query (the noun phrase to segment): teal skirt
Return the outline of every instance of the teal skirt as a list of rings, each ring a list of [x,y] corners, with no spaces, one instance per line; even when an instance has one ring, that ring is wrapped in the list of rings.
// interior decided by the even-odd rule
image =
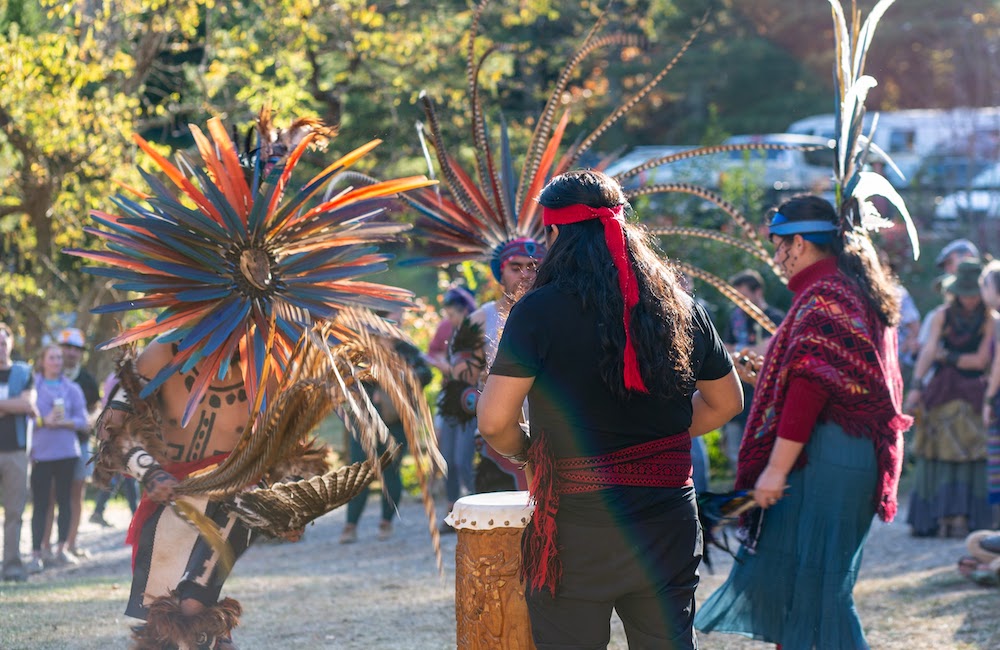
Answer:
[[[694,618],[696,630],[731,633],[782,645],[783,650],[855,650],[868,648],[852,597],[862,559],[862,552],[875,511],[874,500],[878,476],[873,444],[869,439],[847,436],[839,426],[825,422],[814,431],[806,448],[808,465],[789,475],[786,496],[764,514],[760,536],[754,554],[741,547],[729,578],[703,605]]]

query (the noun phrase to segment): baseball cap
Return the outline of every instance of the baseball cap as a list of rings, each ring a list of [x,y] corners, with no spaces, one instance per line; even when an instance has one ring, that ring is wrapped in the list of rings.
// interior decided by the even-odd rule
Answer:
[[[935,265],[939,267],[942,266],[949,256],[955,253],[962,253],[970,255],[974,257],[980,257],[980,253],[978,247],[972,241],[963,238],[954,240],[950,242],[944,247],[935,260]]]
[[[85,349],[86,346],[83,332],[77,328],[64,328],[59,334],[56,341],[61,345],[65,345]]]

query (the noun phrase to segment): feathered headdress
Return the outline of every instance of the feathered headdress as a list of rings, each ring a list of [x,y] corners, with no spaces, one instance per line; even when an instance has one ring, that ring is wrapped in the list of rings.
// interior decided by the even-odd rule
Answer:
[[[853,10],[850,30],[839,0],[830,0],[835,23],[836,57],[834,75],[837,98],[834,177],[841,235],[862,235],[867,242],[868,231],[893,225],[877,211],[870,198],[874,196],[883,196],[898,210],[906,225],[916,258],[919,254],[919,245],[911,218],[899,194],[883,176],[864,170],[865,160],[872,151],[899,173],[889,156],[862,133],[865,97],[876,82],[872,77],[863,74],[866,55],[878,21],[894,0],[881,0],[861,26],[859,10]],[[715,191],[689,183],[677,182],[648,185],[625,192],[629,198],[658,193],[681,193],[696,196],[717,205],[742,229],[744,240],[713,230],[690,227],[664,227],[650,230],[660,236],[702,238],[726,244],[748,253],[769,266],[780,280],[787,281],[779,267],[774,263],[757,230],[740,211]],[[653,159],[614,176],[621,182],[654,168],[707,155],[751,149],[785,149],[816,150],[831,146],[823,139],[802,137],[801,145],[758,143],[722,145],[696,148]],[[715,287],[769,332],[773,333],[777,327],[758,307],[721,278],[682,260],[670,260],[674,267]]]
[[[489,0],[485,0],[475,9],[467,51],[468,96],[471,108],[472,140],[477,163],[473,174],[467,173],[447,151],[433,104],[425,94],[420,94],[428,120],[426,126],[448,196],[443,195],[438,188],[417,190],[403,198],[420,212],[415,233],[424,238],[433,246],[426,256],[405,262],[448,264],[471,260],[488,262],[497,274],[497,257],[509,241],[524,238],[540,242],[544,233],[537,196],[549,179],[570,169],[598,138],[653,90],[677,64],[696,38],[702,26],[697,26],[668,63],[638,91],[610,112],[593,131],[561,152],[562,142],[569,123],[570,109],[559,111],[568,83],[583,61],[595,51],[613,46],[636,47],[642,44],[636,35],[618,33],[602,34],[608,18],[603,13],[562,71],[535,126],[520,172],[516,172],[506,123],[501,119],[499,147],[491,144],[478,89],[479,72],[490,54],[510,48],[501,44],[491,45],[478,59],[474,51],[480,20]],[[658,229],[658,235],[704,237],[732,244],[759,258],[781,276],[756,230],[738,209],[712,190],[687,183],[649,185],[626,193],[629,198],[660,192],[678,192],[698,196],[719,206],[743,228],[747,241],[706,229]],[[707,155],[746,150],[818,149],[828,146],[828,140],[817,138],[810,141],[803,137],[803,145],[748,143],[703,147],[652,160],[615,176],[619,182],[658,166]],[[680,261],[671,261],[678,269],[716,286],[727,297],[742,307],[767,330],[773,332],[777,326],[758,308],[723,280],[701,269]]]
[[[880,196],[888,200],[901,216],[905,224],[915,259],[919,258],[919,243],[915,227],[902,198],[885,177],[877,173],[863,170],[870,152],[876,152],[899,176],[903,175],[885,152],[871,141],[877,124],[877,113],[872,121],[871,130],[866,137],[863,133],[864,103],[868,93],[877,83],[874,78],[864,73],[867,54],[878,22],[895,0],[879,0],[862,25],[859,10],[853,3],[849,21],[839,0],[829,0],[832,10],[836,51],[834,64],[836,154],[834,165],[835,190],[842,234],[859,236],[868,239],[868,232],[894,225],[875,206],[870,200],[872,196]]]
[[[379,473],[377,443],[390,438],[363,382],[376,382],[399,413],[418,467],[431,533],[437,547],[437,534],[425,470],[445,466],[434,445],[432,420],[419,381],[392,343],[403,335],[370,310],[406,307],[411,293],[399,288],[359,281],[355,278],[384,269],[388,256],[377,253],[376,243],[396,239],[408,226],[373,220],[399,193],[433,184],[422,176],[371,182],[322,195],[330,180],[379,144],[377,139],[340,158],[295,190],[291,176],[306,149],[336,133],[313,120],[297,120],[285,129],[275,127],[266,108],[257,121],[257,148],[240,153],[218,118],[207,122],[210,138],[191,126],[203,167],[182,156],[176,167],[139,136],[133,137],[175,188],[141,169],[151,193],[132,191],[142,202],[120,195],[113,199],[123,214],[92,213],[100,227],[86,230],[107,243],[107,251],[72,250],[68,253],[110,266],[87,268],[88,272],[113,279],[118,290],[139,292],[145,296],[97,308],[98,313],[159,308],[159,314],[100,346],[106,349],[153,337],[177,344],[175,358],[144,386],[135,381],[130,394],[139,414],[154,418],[146,399],[172,375],[200,366],[183,418],[185,425],[214,377],[222,377],[237,357],[251,405],[250,420],[233,452],[219,465],[190,476],[177,487],[177,494],[230,495],[261,479],[279,480],[275,469],[311,445],[307,437],[322,418],[335,411],[368,452],[368,463],[283,485],[280,489],[259,491],[236,508],[253,525],[274,532],[309,521],[355,495]],[[226,546],[212,523],[177,500],[174,505],[225,558]],[[147,442],[152,450],[158,431]]]
[[[372,220],[399,193],[433,184],[423,176],[395,179],[343,190],[330,198],[315,199],[334,175],[350,166],[381,142],[376,139],[337,160],[300,187],[292,188],[292,174],[306,149],[334,132],[311,120],[299,120],[286,130],[274,129],[266,108],[258,123],[258,149],[243,156],[217,117],[208,122],[209,139],[197,126],[190,126],[201,157],[201,166],[181,155],[176,167],[137,134],[132,137],[174,187],[140,168],[151,193],[136,192],[142,203],[120,194],[112,199],[122,214],[92,212],[93,219],[105,229],[89,227],[85,231],[105,241],[108,251],[71,250],[67,253],[108,265],[84,269],[89,273],[114,279],[116,289],[141,293],[143,297],[98,307],[97,313],[158,309],[158,316],[131,328],[99,347],[105,350],[157,335],[162,342],[177,342],[176,356],[145,386],[142,396],[147,397],[174,373],[190,371],[197,363],[211,371],[199,373],[182,419],[186,425],[214,376],[223,376],[236,354],[250,401],[259,411],[267,377],[280,377],[299,338],[312,323],[330,321],[341,308],[352,306],[386,310],[407,305],[411,294],[404,290],[354,279],[386,268],[387,256],[377,252],[374,244],[396,238],[408,226]]]
[[[545,234],[536,198],[547,180],[571,168],[602,134],[653,90],[673,67],[695,38],[698,28],[669,63],[637,92],[612,111],[591,133],[560,153],[563,137],[569,123],[570,109],[560,110],[564,93],[573,74],[588,56],[598,50],[614,46],[636,46],[641,43],[635,35],[619,33],[601,34],[607,20],[606,13],[601,16],[562,71],[538,119],[520,168],[517,172],[506,123],[501,118],[499,147],[492,144],[479,94],[479,73],[489,56],[510,46],[492,43],[478,59],[475,46],[481,18],[490,0],[483,0],[474,11],[467,52],[468,97],[471,109],[472,141],[476,162],[474,173],[468,174],[448,151],[433,104],[425,92],[421,94],[427,121],[419,130],[422,142],[424,126],[428,130],[447,196],[436,189],[423,189],[408,194],[404,200],[419,211],[416,233],[426,239],[433,247],[427,256],[407,262],[446,264],[475,260],[491,263],[495,276],[498,271],[497,260],[506,245],[515,240],[531,240],[540,245]]]

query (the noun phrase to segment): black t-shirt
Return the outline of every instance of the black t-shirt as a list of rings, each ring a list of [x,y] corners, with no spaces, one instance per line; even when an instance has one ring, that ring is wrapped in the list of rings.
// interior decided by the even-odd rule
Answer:
[[[95,378],[85,369],[81,368],[75,380],[82,390],[85,400],[86,407],[89,412],[93,411],[101,402],[100,388]]]
[[[26,416],[6,414],[0,417],[0,451],[15,451],[24,449],[24,445],[19,445],[17,440],[16,423],[16,418]],[[9,381],[11,368],[0,369],[0,399],[10,399],[9,386]],[[30,372],[27,382],[22,392],[29,390],[33,387],[33,376]]]
[[[601,455],[685,431],[691,425],[694,382],[682,388],[683,395],[669,398],[632,393],[626,401],[619,400],[607,387],[601,377],[598,362],[601,346],[599,315],[595,310],[585,310],[579,297],[559,291],[554,285],[547,285],[529,293],[514,306],[506,323],[491,374],[535,379],[528,396],[531,429],[545,429],[554,456],[558,458]],[[721,379],[732,370],[732,360],[706,311],[692,300],[693,348],[691,359],[695,381]],[[614,511],[618,514],[638,514],[653,506],[670,508],[669,503],[678,498],[687,501],[690,491],[655,488],[616,488],[602,491],[604,496],[616,500]],[[573,506],[597,505],[589,495],[564,495],[560,512],[577,510],[581,518],[589,515]],[[620,319],[609,326],[621,327]]]

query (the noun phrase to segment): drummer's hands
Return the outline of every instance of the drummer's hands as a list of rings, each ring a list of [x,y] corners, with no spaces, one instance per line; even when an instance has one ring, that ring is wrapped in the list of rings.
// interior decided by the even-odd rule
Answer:
[[[787,486],[787,473],[768,465],[757,480],[753,494],[753,498],[762,509],[766,509],[776,504],[784,495],[785,490]]]
[[[740,379],[745,383],[752,386],[756,386],[759,371],[763,363],[764,357],[753,350],[745,347],[734,356],[736,362],[735,366]]]
[[[154,467],[143,477],[142,482],[145,493],[152,501],[159,503],[165,503],[171,501],[175,495],[174,491],[179,482],[175,477],[159,467]]]

